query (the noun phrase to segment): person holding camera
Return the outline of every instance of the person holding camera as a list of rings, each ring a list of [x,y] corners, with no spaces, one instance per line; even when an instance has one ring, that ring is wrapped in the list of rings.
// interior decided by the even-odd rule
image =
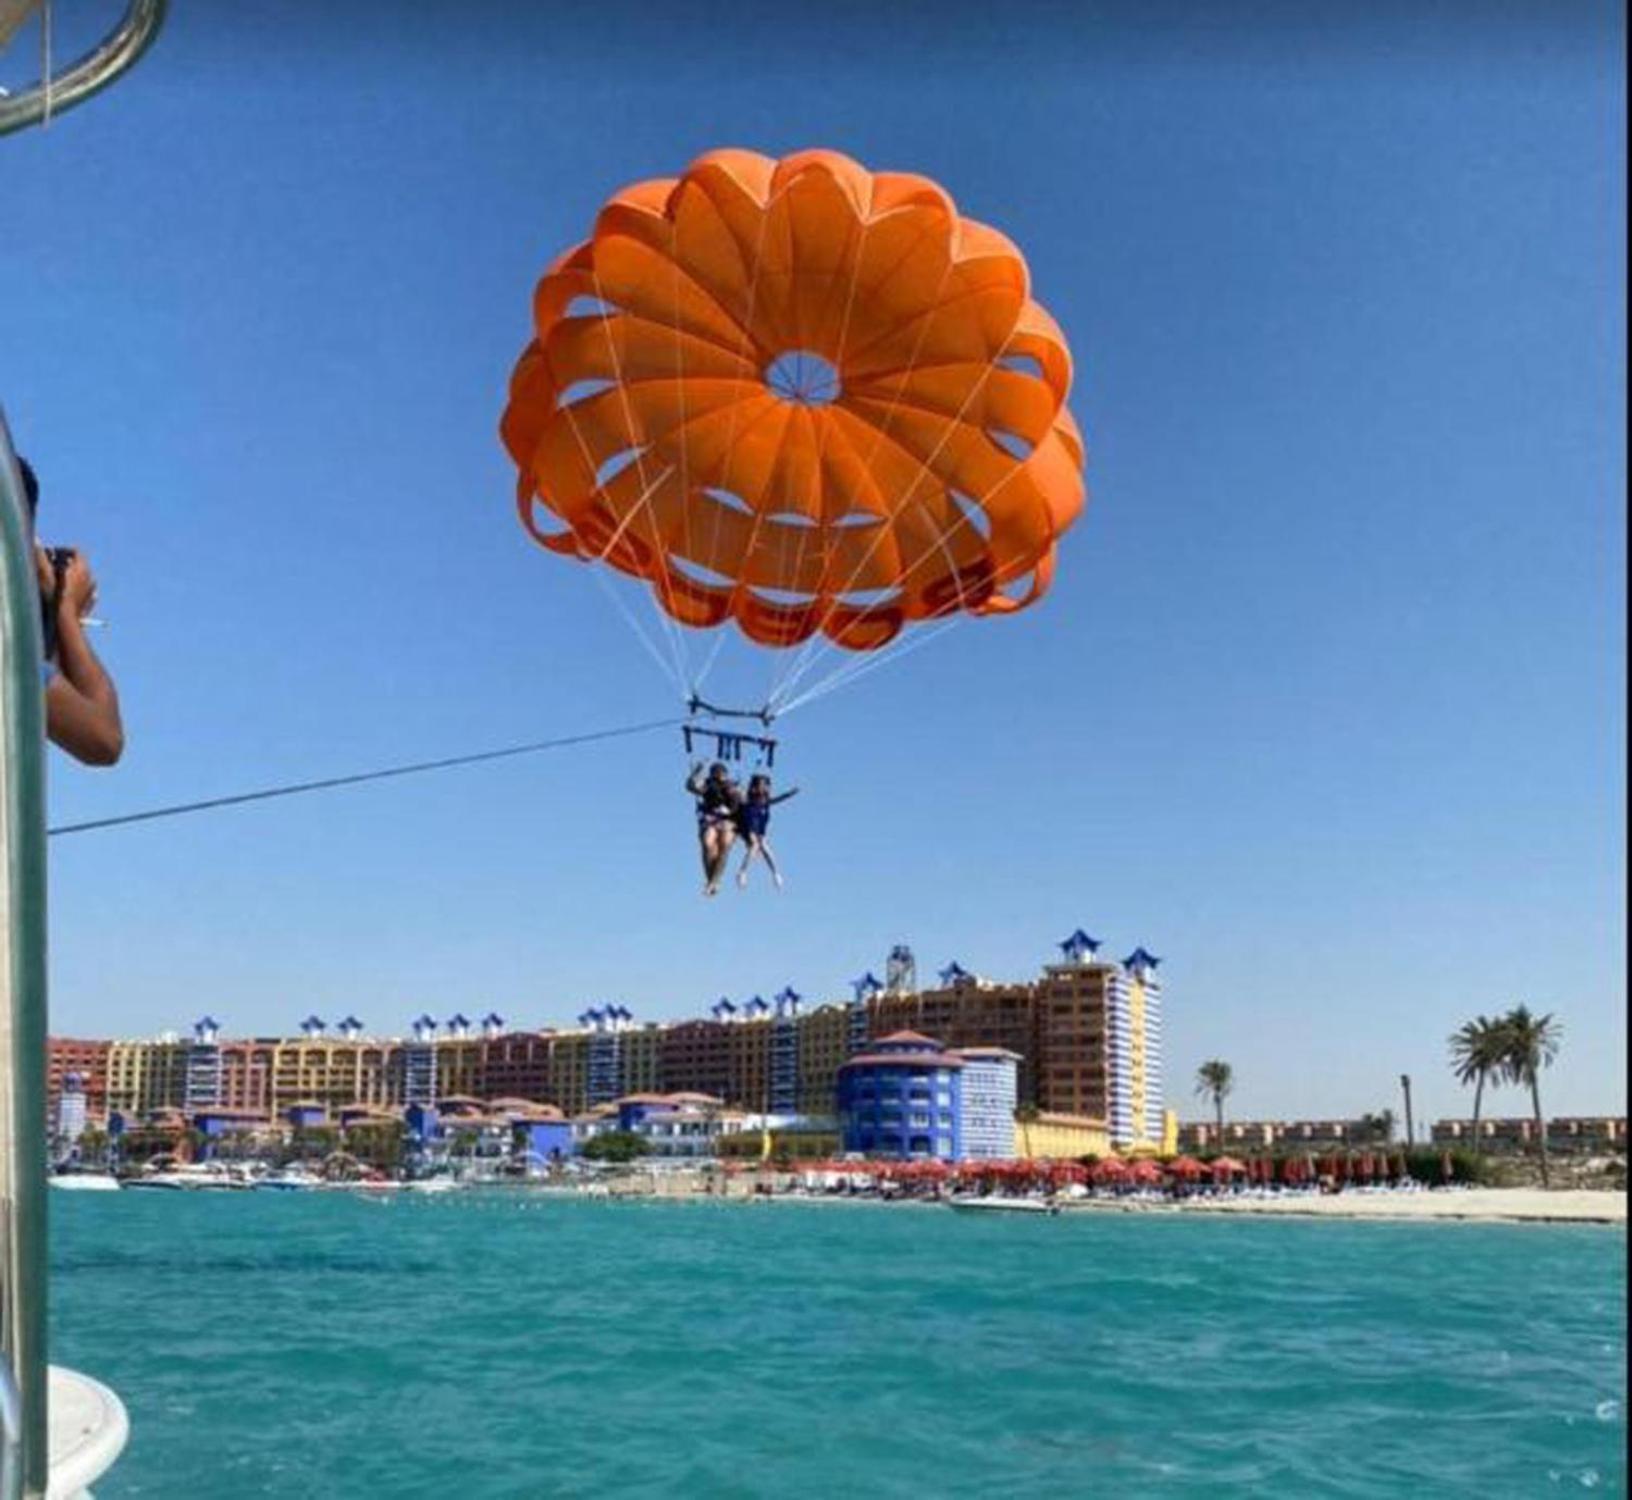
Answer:
[[[83,765],[110,766],[119,761],[124,749],[124,733],[116,688],[88,641],[84,621],[95,609],[96,581],[82,553],[70,548],[46,548],[36,544],[36,562],[41,594],[45,652],[44,681],[47,737]],[[26,460],[18,460],[32,522],[38,509],[39,480]]]

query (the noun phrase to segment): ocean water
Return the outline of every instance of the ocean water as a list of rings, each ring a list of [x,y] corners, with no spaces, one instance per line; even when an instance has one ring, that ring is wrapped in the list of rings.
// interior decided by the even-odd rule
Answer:
[[[943,1209],[839,1205],[570,1201],[500,1190],[375,1202],[338,1194],[53,1194],[53,1357],[112,1383],[131,1408],[133,1441],[98,1496],[220,1497],[867,1496],[1523,1496],[1626,1491],[1626,1234],[1613,1229],[1258,1221],[1191,1216],[959,1216]]]

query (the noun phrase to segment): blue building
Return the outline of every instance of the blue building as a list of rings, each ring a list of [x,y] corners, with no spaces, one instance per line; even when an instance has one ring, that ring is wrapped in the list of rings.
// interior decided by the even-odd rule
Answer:
[[[837,1084],[837,1109],[845,1151],[890,1158],[931,1158],[950,1161],[962,1159],[962,1075],[966,1066],[963,1058],[942,1048],[940,1043],[913,1031],[900,1031],[872,1042],[866,1051],[840,1065]]]

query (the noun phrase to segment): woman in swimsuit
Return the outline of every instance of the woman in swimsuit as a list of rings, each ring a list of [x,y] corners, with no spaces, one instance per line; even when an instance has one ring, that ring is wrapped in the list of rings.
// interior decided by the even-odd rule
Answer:
[[[773,796],[770,775],[756,773],[750,779],[746,797],[737,813],[736,826],[745,843],[745,856],[738,874],[738,887],[747,888],[749,867],[756,854],[763,858],[777,887],[781,889],[783,882],[767,838],[771,807],[797,794],[798,787]]]
[[[705,877],[704,895],[712,896],[717,893],[731,846],[736,836],[736,816],[742,802],[741,792],[722,762],[715,762],[704,777],[701,765],[694,765],[685,784],[686,791],[695,799],[700,851]]]

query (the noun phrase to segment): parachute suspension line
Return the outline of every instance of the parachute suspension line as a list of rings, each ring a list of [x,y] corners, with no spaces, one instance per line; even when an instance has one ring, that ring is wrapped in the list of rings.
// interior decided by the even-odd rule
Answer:
[[[746,304],[742,316],[742,327],[747,331],[752,329],[771,207],[775,200],[774,194],[760,220],[755,239]],[[732,402],[724,447],[724,458],[719,487],[728,491],[731,464],[735,450],[740,402]],[[723,576],[718,567],[722,510],[721,503],[716,501],[711,527],[710,542],[705,566],[712,575]],[[698,674],[691,688],[693,697],[701,689],[719,654],[719,642],[710,655],[702,672]],[[732,579],[733,592],[742,585],[740,579]],[[752,535],[744,559],[752,551],[753,540]],[[721,631],[730,627],[723,621]],[[751,333],[748,338],[752,350]]]
[[[664,679],[683,692],[683,685],[675,676],[671,662],[666,659],[661,649],[651,638],[637,617],[620,596],[614,584],[606,578],[601,570],[592,568],[591,572],[605,595],[610,599],[640,644],[651,658]]]
[[[936,640],[965,622],[969,616],[960,613],[910,637],[898,637],[899,643],[875,652],[864,654],[853,661],[844,663],[777,710],[779,716],[784,716],[850,684],[882,667],[893,663]]]
[[[846,685],[867,673],[871,668],[899,658],[917,647],[937,638],[953,626],[969,618],[963,608],[964,590],[959,580],[959,610],[939,626],[908,640],[902,636],[881,650],[863,655],[858,663],[843,663],[794,699],[776,705],[775,712],[785,714],[840,686]],[[980,509],[1020,470],[1012,468],[979,498]],[[948,539],[962,526],[971,523],[967,512],[945,533]],[[954,578],[959,573],[954,567]]]
[[[700,692],[719,656],[727,639],[726,629],[722,626],[715,631],[715,638],[698,672],[693,676],[689,685],[690,693],[694,696]]]
[[[627,431],[634,450],[634,463],[642,491],[641,496],[624,521],[632,520],[635,513],[649,506],[652,494],[673,470],[672,464],[655,483],[648,481],[644,459],[644,433],[636,424],[616,339],[611,330],[611,316],[602,319],[602,328],[611,358],[615,384]],[[652,602],[667,636],[676,681],[683,691],[687,675],[685,645],[680,636],[680,627],[654,596]],[[590,270],[597,300],[604,306],[618,306],[607,298],[593,256],[590,256]],[[625,527],[621,522],[618,531],[602,556],[602,561]],[[654,519],[652,530],[654,539],[659,538],[659,529]],[[665,576],[668,570],[668,557],[665,549],[664,560]]]
[[[806,644],[788,677],[785,691],[790,694],[816,663],[835,648],[825,632],[839,598],[853,589],[897,520],[916,497],[916,480],[890,513],[887,522],[880,525],[841,588],[833,592],[833,600],[818,630]],[[925,314],[904,374],[890,400],[883,417],[876,425],[876,435],[863,463],[863,469],[870,469],[879,451],[888,439],[888,426],[901,405],[908,382],[918,366],[933,320]],[[919,460],[920,466],[926,471],[950,438],[975,395],[983,388],[991,364],[971,388],[950,420],[931,454]],[[938,303],[955,262],[950,257],[941,274],[930,307]]]
[[[688,467],[688,445],[685,435],[689,420],[686,403],[685,340],[681,335],[680,314],[680,267],[677,259],[671,257],[672,320],[675,331],[676,374],[675,387],[679,404],[679,417],[677,430],[679,434],[679,510],[682,528],[682,555],[689,560],[692,556],[690,487]],[[694,695],[697,689],[696,674],[690,670],[689,655],[686,651],[681,689]]]
[[[524,743],[519,745],[303,782],[284,784],[258,790],[149,809],[133,813],[55,826],[46,831],[53,837],[172,817],[208,810],[499,760],[672,729],[680,720],[670,717],[629,725]]]
[[[599,567],[591,567],[591,572],[648,653],[653,655],[660,672],[683,694],[685,690],[685,675],[671,639],[668,664],[653,644]],[[644,488],[641,497],[621,520],[606,545],[596,557],[595,562],[604,562],[642,506],[648,502],[650,491]],[[575,441],[587,467],[594,474],[600,466],[583,435],[572,405],[563,408]],[[660,623],[674,631],[678,630],[647,588],[643,590]],[[614,347],[608,334],[609,349]]]
[[[867,238],[872,222],[870,215],[862,224],[852,260],[852,272],[848,283],[833,364],[835,372],[842,371]],[[790,654],[787,660],[775,659],[765,701],[769,708],[776,704],[787,686],[787,676],[799,659],[796,654]],[[827,441],[834,423],[823,421],[818,438],[816,461],[816,474],[819,507],[825,490],[825,462]],[[794,568],[794,578],[798,577],[804,563],[809,531],[818,529],[825,521],[825,516],[819,516],[817,525],[807,529],[807,534],[801,535]],[[831,557],[831,540],[824,530],[824,550],[821,582],[825,584]]]

